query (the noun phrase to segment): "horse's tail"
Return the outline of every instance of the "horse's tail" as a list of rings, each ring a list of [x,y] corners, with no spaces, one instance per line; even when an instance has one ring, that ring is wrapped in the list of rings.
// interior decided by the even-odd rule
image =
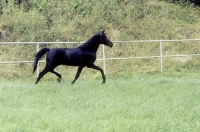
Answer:
[[[34,73],[37,67],[38,62],[41,57],[47,52],[51,50],[48,48],[44,48],[40,50],[36,55],[34,60],[33,69],[33,73]]]

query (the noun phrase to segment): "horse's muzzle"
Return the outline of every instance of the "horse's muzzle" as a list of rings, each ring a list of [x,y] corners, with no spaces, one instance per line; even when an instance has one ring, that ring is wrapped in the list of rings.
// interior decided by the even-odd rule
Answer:
[[[109,41],[108,46],[112,48],[113,47],[113,43],[111,41],[110,43]]]

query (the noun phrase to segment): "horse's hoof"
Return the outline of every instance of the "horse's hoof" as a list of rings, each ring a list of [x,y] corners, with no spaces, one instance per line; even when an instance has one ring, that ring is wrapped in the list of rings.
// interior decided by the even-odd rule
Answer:
[[[104,79],[102,82],[103,84],[106,83]]]
[[[57,79],[59,83],[61,82],[61,78],[59,78]]]

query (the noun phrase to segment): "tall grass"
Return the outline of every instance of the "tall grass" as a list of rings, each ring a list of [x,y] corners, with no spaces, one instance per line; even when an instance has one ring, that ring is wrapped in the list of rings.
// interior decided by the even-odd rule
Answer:
[[[106,131],[173,131],[197,131],[200,129],[199,114],[199,97],[200,91],[199,89],[200,79],[197,73],[165,73],[163,74],[134,74],[133,76],[123,77],[109,78],[106,84],[101,84],[99,80],[78,80],[75,85],[70,85],[70,81],[64,81],[60,83],[53,81],[43,80],[38,85],[34,85],[34,80],[30,79],[20,79],[16,81],[9,81],[1,78],[0,89],[0,117],[1,115],[0,128],[1,131]]]

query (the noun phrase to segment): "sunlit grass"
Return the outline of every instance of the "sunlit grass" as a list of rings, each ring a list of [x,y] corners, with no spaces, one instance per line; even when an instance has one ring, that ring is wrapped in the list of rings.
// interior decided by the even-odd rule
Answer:
[[[0,131],[102,131],[167,131],[198,131],[200,128],[199,105],[200,97],[199,98],[200,91],[199,87],[200,83],[200,77],[195,73],[164,73],[160,74],[144,74],[140,75],[136,74],[125,78],[123,77],[109,78],[106,84],[101,84],[100,80],[78,80],[75,85],[70,85],[70,81],[65,81],[58,83],[52,80],[43,80],[37,85],[34,84],[34,80],[23,79],[14,81],[1,80],[0,87]]]

